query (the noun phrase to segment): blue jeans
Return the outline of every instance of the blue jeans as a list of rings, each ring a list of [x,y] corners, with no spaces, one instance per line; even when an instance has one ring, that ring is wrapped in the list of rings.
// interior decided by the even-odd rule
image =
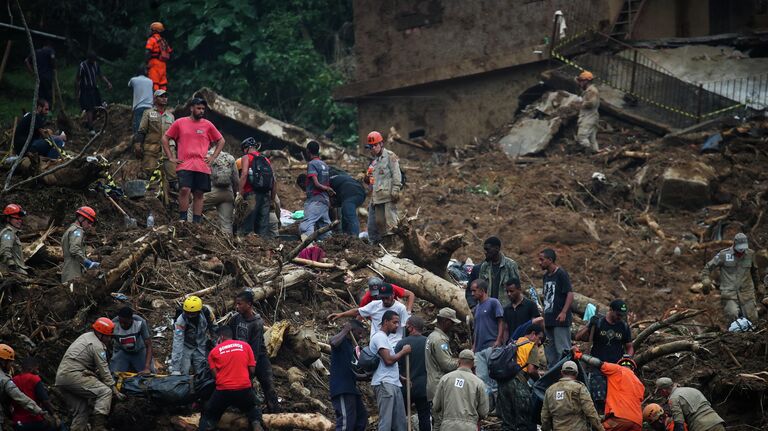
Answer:
[[[357,208],[362,205],[365,199],[365,195],[345,199],[341,204],[341,216],[342,232],[355,237],[359,236],[360,228],[359,220],[357,214]]]
[[[141,107],[133,110],[133,119],[132,126],[133,134],[136,134],[139,128],[141,119],[143,115],[144,111],[148,109],[147,107]]]
[[[490,354],[494,348],[489,347],[475,353],[475,374],[486,384],[486,392],[489,394],[496,392],[498,387],[496,380],[489,377],[489,368],[488,370]]]
[[[28,152],[32,152],[44,157],[52,159],[57,159],[61,157],[60,149],[64,147],[64,141],[57,137],[52,138],[55,145],[55,147],[51,145],[49,141],[44,139],[39,139],[32,141],[28,149]]]
[[[307,201],[304,205],[304,218],[300,224],[299,230],[302,237],[311,235],[316,228],[321,228],[330,224],[329,207],[326,203],[317,201]],[[330,232],[327,232],[321,236],[317,239],[323,239],[330,235]]]
[[[238,228],[238,235],[243,236],[253,232],[262,237],[271,237],[269,225],[270,201],[270,192],[253,192],[245,195],[244,198],[247,204],[247,215]]]

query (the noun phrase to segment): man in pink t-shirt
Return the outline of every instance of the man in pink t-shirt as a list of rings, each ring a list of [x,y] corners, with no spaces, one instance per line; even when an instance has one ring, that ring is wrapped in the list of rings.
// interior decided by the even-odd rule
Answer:
[[[225,141],[221,134],[211,122],[203,118],[208,103],[203,98],[195,97],[190,103],[190,116],[177,119],[166,132],[162,139],[163,149],[169,161],[176,164],[176,168],[180,190],[178,198],[180,220],[187,220],[190,192],[193,197],[193,223],[202,223],[202,217],[204,193],[211,190],[210,176],[211,172],[210,164],[215,160],[223,148]],[[177,146],[178,158],[173,157],[169,145],[170,138],[176,141]],[[208,150],[212,142],[217,144],[212,154],[208,156]]]

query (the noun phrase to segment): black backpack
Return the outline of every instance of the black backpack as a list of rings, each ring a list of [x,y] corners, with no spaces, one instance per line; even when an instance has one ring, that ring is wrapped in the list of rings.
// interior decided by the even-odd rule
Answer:
[[[360,350],[360,354],[357,358],[352,364],[358,374],[373,373],[378,367],[381,359],[378,353],[371,352],[370,346],[366,346]]]
[[[249,167],[248,178],[248,183],[250,184],[254,191],[261,192],[271,191],[273,186],[274,178],[273,170],[271,165],[265,156],[261,155],[256,155],[251,158],[251,163]]]
[[[530,340],[519,344],[515,343],[510,343],[500,347],[494,348],[489,355],[489,364],[488,362],[489,377],[498,381],[506,381],[515,377],[522,369],[517,362],[517,355],[518,347],[532,342]]]

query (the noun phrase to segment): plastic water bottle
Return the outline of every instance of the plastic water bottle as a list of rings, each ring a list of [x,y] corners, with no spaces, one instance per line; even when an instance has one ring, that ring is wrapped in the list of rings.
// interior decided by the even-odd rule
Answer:
[[[150,228],[154,227],[155,223],[155,220],[153,215],[151,211],[150,212],[146,221],[146,225],[149,229]]]

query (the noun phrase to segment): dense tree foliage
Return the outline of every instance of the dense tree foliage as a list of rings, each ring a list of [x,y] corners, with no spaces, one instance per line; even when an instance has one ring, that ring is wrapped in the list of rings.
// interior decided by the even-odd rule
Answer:
[[[225,96],[259,108],[280,119],[306,127],[318,133],[333,129],[336,141],[354,140],[354,112],[351,107],[334,103],[331,97],[331,90],[344,81],[344,69],[353,40],[351,27],[352,11],[351,0],[165,0],[161,2],[153,0],[70,0],[63,2],[35,0],[23,3],[31,25],[69,36],[78,43],[71,47],[71,55],[82,56],[91,47],[102,56],[114,62],[111,72],[113,81],[119,82],[128,78],[142,61],[149,22],[162,21],[168,30],[165,34],[175,51],[169,67],[169,88],[177,94],[187,94],[203,86],[211,87]]]

